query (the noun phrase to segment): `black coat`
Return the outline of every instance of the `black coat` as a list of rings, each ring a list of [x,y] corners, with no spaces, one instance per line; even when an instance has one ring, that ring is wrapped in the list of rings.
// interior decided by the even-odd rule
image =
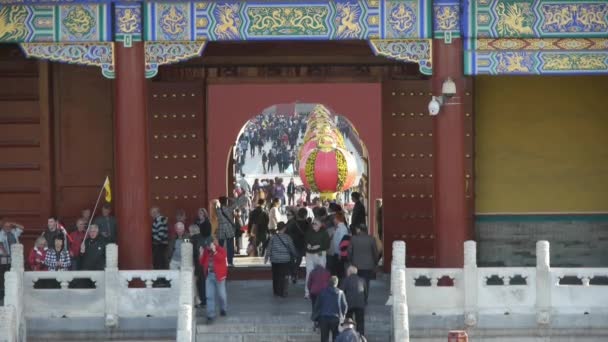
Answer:
[[[309,228],[309,224],[306,220],[300,221],[294,219],[290,219],[287,223],[286,233],[291,237],[294,243],[296,249],[300,256],[303,256],[305,253],[306,245],[305,240],[305,236],[306,232]]]
[[[256,237],[258,241],[262,241],[266,240],[268,232],[269,218],[268,214],[265,210],[258,206],[251,213],[249,218],[250,230],[251,234],[254,223],[257,226]]]
[[[363,204],[359,201],[356,201],[353,210],[351,220],[351,227],[356,227],[360,225],[361,224],[366,224],[366,217],[365,208]]]
[[[202,268],[199,262],[200,256],[200,247],[204,247],[213,240],[209,233],[209,235],[205,236],[202,234],[196,234],[189,237],[193,247],[193,255],[195,270],[195,274],[199,277],[202,273]]]
[[[198,218],[195,222],[195,223],[199,228],[200,229],[200,233],[203,237],[207,237],[211,236],[212,231],[212,227],[210,222],[209,219],[204,219],[206,220],[202,221]]]
[[[105,248],[107,243],[104,237],[99,236],[94,239],[87,238],[85,242],[85,252],[81,256],[81,270],[104,270],[105,266],[106,248]]]

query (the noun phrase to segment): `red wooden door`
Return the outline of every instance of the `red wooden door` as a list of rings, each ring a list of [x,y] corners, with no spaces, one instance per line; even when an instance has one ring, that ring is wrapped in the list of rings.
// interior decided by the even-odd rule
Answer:
[[[386,254],[385,269],[390,269],[392,241],[402,240],[407,243],[407,267],[437,267],[436,239],[442,233],[436,231],[434,224],[434,134],[433,119],[428,113],[428,104],[431,99],[431,81],[419,80],[416,81],[393,81],[383,83],[383,111],[382,115],[383,133],[383,209],[384,244]],[[469,232],[472,232],[474,205],[474,150],[473,90],[471,80],[467,80],[464,103],[465,127],[466,189],[469,223]]]
[[[383,111],[382,115],[383,133],[383,209],[384,245],[386,253],[385,268],[390,269],[392,242],[396,240],[404,240],[407,245],[407,267],[433,267],[436,261],[435,240],[437,235],[434,229],[433,218],[433,145],[433,122],[428,113],[428,103],[431,97],[431,81],[420,80],[418,81],[392,81],[383,83]]]
[[[170,222],[174,222],[176,210],[184,209],[187,215],[188,223],[192,223],[199,207],[207,207],[206,170],[206,139],[205,100],[204,87],[202,82],[152,82],[149,86],[149,106],[148,110],[149,128],[150,174],[151,205],[159,206],[162,213],[170,218]]]

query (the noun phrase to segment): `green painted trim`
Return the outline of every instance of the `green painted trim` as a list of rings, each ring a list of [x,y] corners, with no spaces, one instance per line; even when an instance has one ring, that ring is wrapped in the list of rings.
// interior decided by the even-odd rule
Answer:
[[[54,12],[53,10],[54,20],[54,41],[56,42],[60,42],[60,33],[61,29],[60,16],[60,6],[54,6]]]
[[[98,5],[98,29],[100,40],[101,41],[105,41],[105,32],[104,27],[106,23],[105,18],[105,10],[104,5]]]
[[[471,59],[472,59],[470,51],[464,51],[463,61],[464,63],[464,71],[463,69],[464,75],[471,75],[472,70],[471,69]]]
[[[142,6],[142,14],[143,18],[142,29],[141,37],[142,35],[142,40],[149,40],[150,37],[148,35],[149,29],[148,24],[149,26],[149,21],[148,14],[149,10],[148,3],[143,3]]]
[[[427,15],[426,22],[426,34],[423,38],[429,38],[433,37],[433,32],[434,12],[432,2],[433,1],[424,1],[426,7]]]
[[[608,214],[568,214],[520,214],[504,215],[500,214],[492,215],[475,215],[475,223],[498,222],[566,222],[570,221],[581,222],[608,222]]]
[[[473,37],[477,37],[477,1],[475,0],[470,0],[472,7],[471,13],[469,13],[470,27],[470,36]]]

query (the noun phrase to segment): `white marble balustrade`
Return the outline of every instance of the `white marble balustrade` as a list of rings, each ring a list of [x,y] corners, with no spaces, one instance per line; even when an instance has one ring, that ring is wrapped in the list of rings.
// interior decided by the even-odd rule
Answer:
[[[179,288],[179,277],[180,271],[119,271],[119,316],[135,317],[143,315],[175,317],[178,310]],[[144,282],[146,287],[142,288],[128,288],[129,282],[135,279],[139,279]],[[152,287],[154,281],[163,278],[170,283],[170,287]]]
[[[446,268],[408,268],[406,271],[406,289],[410,314],[414,313],[435,314],[454,314],[461,313],[464,303],[464,292],[463,273],[462,269]],[[439,286],[440,280],[447,281],[448,277],[454,286]]]
[[[69,317],[104,317],[105,309],[105,271],[60,271],[56,272],[46,271],[36,271],[34,272],[25,272],[23,288],[24,294],[23,301],[26,318]],[[89,279],[95,283],[96,287],[91,289],[78,289],[68,288],[70,282],[76,279]],[[60,283],[61,289],[38,289],[33,286],[40,280],[55,280]]]
[[[597,314],[599,313],[608,314],[608,286],[591,284],[592,279],[599,277],[608,278],[608,268],[552,268],[550,272],[551,285],[551,298],[554,310],[557,314],[562,313],[578,313]],[[580,279],[581,285],[560,285],[560,280],[565,277],[574,277]]]
[[[608,320],[608,268],[551,268],[549,256],[549,242],[540,240],[537,244],[537,267],[477,267],[476,256],[476,242],[466,241],[464,245],[465,255],[463,268],[442,269],[438,268],[406,268],[401,261],[394,261],[392,267],[393,275],[391,279],[392,296],[387,305],[397,305],[399,300],[405,300],[408,306],[398,312],[406,312],[405,319],[431,317],[462,317],[464,326],[472,328],[478,326],[480,317],[486,317],[485,322],[491,322],[500,317],[515,317],[509,321],[518,328],[550,326],[553,320],[576,328],[576,321],[570,318],[586,315],[596,315],[601,322],[605,316]],[[397,298],[396,293],[400,281],[404,281],[407,295]],[[405,247],[403,242],[399,241],[392,246],[399,248],[400,256],[405,260]],[[580,280],[574,285],[560,284],[564,277]],[[394,336],[402,336],[403,328],[399,330],[399,324],[393,322]],[[607,323],[594,328],[608,329]],[[404,272],[403,276],[395,276],[397,272]],[[398,318],[394,313],[394,320]]]
[[[174,319],[178,322],[176,329],[178,342],[194,342],[195,333],[194,322],[192,245],[188,242],[182,246],[182,257],[181,270],[144,270],[120,271],[117,266],[118,248],[114,243],[106,247],[106,267],[104,271],[49,271],[23,272],[23,247],[19,245],[12,245],[13,262],[10,272],[6,272],[6,298],[4,306],[0,308],[0,341],[26,341],[25,326],[28,319],[77,318],[104,318],[106,327],[118,329],[120,318],[159,317]],[[54,284],[59,283],[59,288],[39,288],[35,285],[52,279]],[[82,288],[75,286],[82,278],[94,284],[93,288]],[[131,282],[140,286],[129,287]]]

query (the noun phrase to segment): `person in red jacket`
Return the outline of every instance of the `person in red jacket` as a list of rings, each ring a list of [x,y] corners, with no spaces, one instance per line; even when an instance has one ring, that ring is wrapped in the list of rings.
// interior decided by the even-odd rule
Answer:
[[[211,324],[216,316],[216,293],[220,301],[220,316],[226,316],[227,302],[226,281],[228,268],[227,267],[227,255],[226,250],[219,245],[217,239],[214,239],[212,243],[200,248],[200,252],[201,256],[199,261],[206,276],[206,287],[207,323]]]
[[[28,264],[31,271],[46,271],[47,269],[46,265],[42,262],[45,260],[47,248],[47,243],[45,237],[38,237],[35,242],[35,246],[30,252],[28,258]]]

